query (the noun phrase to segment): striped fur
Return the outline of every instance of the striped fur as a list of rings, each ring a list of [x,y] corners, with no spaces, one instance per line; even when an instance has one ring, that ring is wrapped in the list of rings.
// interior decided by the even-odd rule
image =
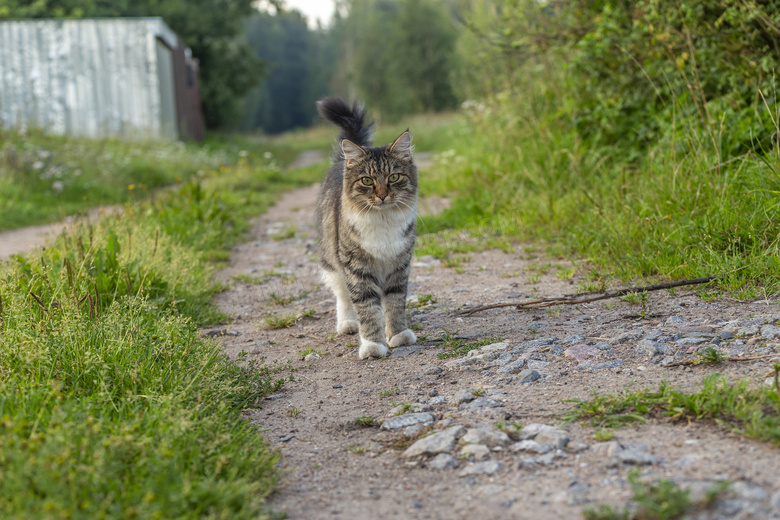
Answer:
[[[392,143],[381,147],[371,147],[371,126],[363,108],[335,98],[327,98],[317,103],[321,115],[341,128],[332,165],[322,185],[317,202],[317,218],[320,265],[324,282],[332,289],[337,301],[337,332],[342,334],[360,333],[359,358],[384,356],[390,347],[416,343],[415,334],[407,328],[405,312],[408,279],[415,237],[418,173],[412,157],[411,135],[407,130]]]

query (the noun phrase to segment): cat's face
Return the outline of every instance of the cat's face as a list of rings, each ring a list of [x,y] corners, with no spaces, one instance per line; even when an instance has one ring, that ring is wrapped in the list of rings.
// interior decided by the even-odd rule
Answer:
[[[415,209],[418,180],[417,170],[412,158],[412,140],[408,129],[391,144],[383,148],[366,149],[348,140],[343,140],[341,144],[345,159],[344,172],[344,192],[347,199],[356,211],[380,211],[392,209]]]

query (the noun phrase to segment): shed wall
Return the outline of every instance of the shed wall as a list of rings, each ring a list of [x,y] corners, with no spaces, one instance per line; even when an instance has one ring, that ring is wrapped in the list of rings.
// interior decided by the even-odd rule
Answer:
[[[0,22],[0,126],[21,128],[40,127],[55,133],[101,137],[113,135],[144,137],[176,137],[175,102],[173,98],[172,59],[171,49],[177,46],[177,37],[159,18],[116,19],[48,20],[16,20]]]

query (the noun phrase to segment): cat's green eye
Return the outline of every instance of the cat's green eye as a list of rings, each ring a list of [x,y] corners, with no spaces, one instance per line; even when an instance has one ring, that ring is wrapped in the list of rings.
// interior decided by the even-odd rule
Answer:
[[[373,184],[374,182],[372,178],[368,177],[363,177],[361,180],[364,185],[369,186]]]
[[[399,174],[395,173],[393,174],[391,174],[388,179],[390,182],[394,182],[398,181],[399,177],[400,177]]]

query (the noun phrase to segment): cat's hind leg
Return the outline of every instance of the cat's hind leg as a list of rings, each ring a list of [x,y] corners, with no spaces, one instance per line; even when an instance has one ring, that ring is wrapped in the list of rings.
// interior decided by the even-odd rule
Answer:
[[[356,334],[359,330],[359,323],[350,296],[349,291],[342,277],[338,273],[326,270],[322,270],[322,277],[325,284],[329,287],[336,297],[336,305],[337,323],[336,330],[338,334]]]

